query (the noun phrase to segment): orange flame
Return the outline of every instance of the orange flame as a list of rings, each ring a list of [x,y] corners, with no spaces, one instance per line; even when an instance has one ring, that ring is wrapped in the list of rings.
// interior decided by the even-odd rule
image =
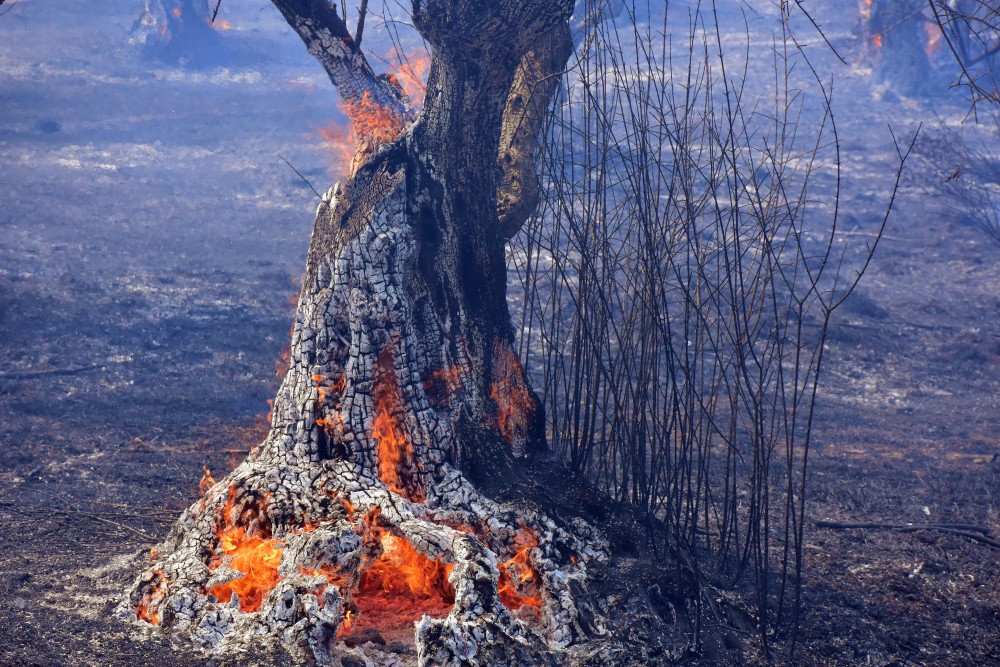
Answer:
[[[414,622],[426,614],[436,618],[446,616],[454,602],[455,592],[447,578],[454,566],[430,559],[420,553],[404,538],[393,535],[383,528],[374,527],[372,533],[381,548],[381,556],[362,574],[353,600],[358,613],[357,617],[348,617],[338,634],[370,628],[378,629],[387,639],[392,639],[394,632],[400,640],[412,635]]]
[[[872,36],[872,42],[876,49],[881,49],[883,45],[883,38],[881,33],[877,33]]]
[[[535,402],[525,380],[523,368],[518,358],[508,346],[497,340],[494,346],[493,367],[493,381],[491,385],[490,397],[496,402],[498,411],[497,417],[499,430],[506,441],[512,445],[527,438],[530,422],[536,409]]]
[[[942,46],[942,33],[939,26],[935,23],[929,22],[924,23],[926,33],[925,48],[925,52],[928,57],[932,58]]]
[[[351,120],[351,128],[347,129],[338,124],[332,123],[317,130],[320,135],[331,149],[340,169],[346,172],[347,179],[351,177],[366,158],[370,154],[380,145],[390,142],[402,133],[406,127],[405,119],[396,116],[391,110],[376,103],[373,99],[370,91],[365,91],[360,100],[340,102],[339,108]]]
[[[244,574],[241,578],[214,586],[207,591],[221,602],[228,602],[234,592],[239,596],[241,611],[252,612],[259,609],[270,592],[279,581],[278,568],[281,562],[282,549],[277,546],[283,543],[274,539],[266,539],[256,535],[248,535],[242,527],[234,526],[225,530],[219,537],[220,545],[225,555],[231,559],[228,567]]]
[[[498,594],[502,602],[513,611],[523,606],[528,606],[538,610],[541,606],[541,599],[539,593],[539,578],[537,573],[530,563],[530,551],[538,546],[539,542],[534,532],[527,527],[523,527],[515,538],[515,545],[520,547],[514,556],[500,565],[500,574],[498,584]]]
[[[182,15],[182,10],[179,8],[173,8],[172,12],[175,17],[180,18]]]
[[[383,555],[362,575],[359,587],[361,593],[381,592],[391,595],[403,595],[418,599],[428,599],[436,596],[449,603],[454,601],[454,590],[448,580],[448,576],[453,568],[453,564],[443,564],[437,560],[431,560],[417,551],[408,540],[385,531],[381,534],[380,541]]]
[[[203,475],[199,482],[199,494],[203,496],[207,493],[209,489],[216,484],[216,481],[211,474],[210,469],[203,465],[204,474]]]
[[[282,555],[282,541],[248,532],[243,526],[231,524],[236,493],[235,488],[231,488],[216,535],[224,558],[216,557],[209,563],[209,570],[217,569],[227,557],[230,569],[244,574],[240,578],[214,586],[207,591],[223,604],[229,602],[234,592],[239,596],[241,610],[245,612],[257,611],[279,580],[278,571]],[[264,497],[258,509],[259,514],[263,514],[268,498]]]
[[[420,502],[424,499],[422,493],[418,488],[414,493],[410,493],[404,480],[407,475],[407,467],[414,461],[412,445],[405,436],[403,427],[398,421],[397,415],[403,403],[393,368],[393,346],[387,346],[379,355],[377,365],[382,372],[374,393],[376,415],[371,426],[371,434],[378,444],[378,474],[383,483],[391,490],[402,495],[412,501]]]
[[[167,593],[167,579],[161,570],[157,569],[153,571],[153,580],[149,583],[153,584],[153,588],[144,595],[134,609],[138,620],[144,621],[153,625],[158,625],[159,621],[159,614],[155,611],[150,612],[149,607],[154,605],[160,601]]]
[[[221,19],[215,21],[211,24],[216,30],[223,31],[231,30],[233,26],[230,21]]]
[[[426,91],[426,83],[431,63],[430,54],[422,47],[418,47],[412,51],[401,55],[395,50],[386,57],[390,63],[394,61],[399,64],[394,65],[390,64],[391,74],[403,90],[413,107],[418,108],[422,106]]]

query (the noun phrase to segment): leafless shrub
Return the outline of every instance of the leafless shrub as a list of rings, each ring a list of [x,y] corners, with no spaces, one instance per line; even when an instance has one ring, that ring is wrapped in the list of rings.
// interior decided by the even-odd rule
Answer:
[[[917,162],[913,177],[931,185],[937,200],[948,218],[977,228],[992,242],[1000,245],[1000,154],[990,150],[1000,132],[1000,117],[993,115],[992,128],[983,123],[973,127],[959,129],[943,127],[924,135],[915,152]]]
[[[968,88],[973,106],[980,101],[986,101],[992,104],[1000,104],[1000,23],[1000,4],[995,0],[927,0],[935,21],[941,29],[946,43],[956,62],[962,70],[957,83]]]
[[[695,9],[683,19],[686,35],[666,12],[626,3],[625,19],[615,21],[603,0],[580,0],[585,22],[575,64],[568,76],[551,125],[541,173],[547,190],[541,210],[510,248],[510,271],[522,288],[523,302],[514,312],[521,326],[521,353],[543,393],[552,442],[576,473],[590,477],[621,503],[647,516],[650,538],[674,567],[689,568],[705,583],[750,581],[756,594],[760,636],[765,646],[778,626],[797,618],[806,496],[806,471],[816,395],[830,316],[857,284],[881,234],[880,227],[862,265],[846,269],[838,239],[839,145],[825,90],[815,78],[812,92],[825,101],[813,127],[806,127],[803,92],[792,83],[792,68],[811,69],[782,22],[772,44],[771,75],[750,77],[749,36],[741,47],[725,43],[713,17]],[[827,179],[821,195],[811,185],[819,178]]]

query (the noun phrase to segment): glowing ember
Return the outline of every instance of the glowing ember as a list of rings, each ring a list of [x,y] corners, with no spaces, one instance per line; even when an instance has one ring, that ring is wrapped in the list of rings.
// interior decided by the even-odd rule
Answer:
[[[530,563],[530,551],[539,544],[538,540],[533,531],[525,527],[520,530],[515,539],[515,544],[519,549],[514,556],[500,565],[500,574],[498,584],[498,593],[501,600],[510,610],[516,610],[523,606],[527,606],[539,610],[541,606],[541,599],[539,595],[539,578],[537,573]]]
[[[154,585],[152,589],[144,595],[140,601],[134,608],[137,618],[142,621],[155,625],[159,623],[159,613],[148,609],[159,602],[167,594],[167,580],[162,571],[158,569],[153,571]]]
[[[172,12],[175,17],[180,18],[182,15],[182,10],[179,8],[173,8]]]
[[[883,44],[883,39],[881,33],[877,33],[872,36],[872,42],[876,49],[881,49]]]
[[[458,366],[439,369],[430,374],[422,383],[424,391],[429,403],[434,407],[441,407],[449,404],[452,396],[456,394],[461,388],[462,378],[462,372]]]
[[[374,394],[376,415],[371,425],[371,434],[378,444],[378,476],[387,487],[412,501],[419,502],[423,500],[422,492],[418,489],[411,494],[405,482],[409,481],[407,468],[414,459],[412,446],[403,433],[403,428],[398,422],[397,414],[403,403],[393,368],[393,346],[388,346],[380,353],[377,364],[381,372]]]
[[[535,410],[535,404],[524,377],[524,372],[519,360],[510,348],[498,340],[494,346],[493,367],[493,379],[490,396],[496,402],[498,411],[498,427],[505,440],[511,445],[527,436],[529,425]]]
[[[203,496],[207,493],[210,488],[216,484],[216,481],[212,475],[210,470],[207,466],[203,466],[204,473],[199,482],[199,494]]]

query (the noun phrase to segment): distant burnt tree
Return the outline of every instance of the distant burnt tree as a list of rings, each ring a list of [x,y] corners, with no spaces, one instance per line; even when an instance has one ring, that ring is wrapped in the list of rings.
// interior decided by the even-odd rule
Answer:
[[[218,61],[223,52],[221,41],[213,23],[215,4],[214,0],[145,0],[144,11],[132,27],[129,42],[140,49],[145,56],[176,64],[193,65],[210,64]]]
[[[915,96],[923,93],[931,67],[928,51],[928,20],[924,15],[927,9],[926,0],[860,0],[860,13],[870,62],[873,67],[875,80],[901,95]]]

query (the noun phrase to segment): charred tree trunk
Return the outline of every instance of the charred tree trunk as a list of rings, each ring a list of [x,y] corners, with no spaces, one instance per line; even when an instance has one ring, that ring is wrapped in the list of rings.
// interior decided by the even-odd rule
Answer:
[[[932,68],[927,54],[928,22],[923,13],[927,6],[925,0],[861,0],[861,13],[867,35],[868,50],[872,59],[875,79],[901,95],[914,96],[922,94]]]
[[[212,23],[214,2],[207,0],[146,0],[143,13],[132,27],[129,42],[140,49],[145,56],[172,63],[198,65],[218,63],[222,58],[222,44]]]
[[[563,476],[547,454],[542,410],[517,359],[506,297],[505,240],[515,233],[535,205],[535,136],[571,49],[568,25],[573,0],[415,0],[412,20],[434,51],[425,104],[418,119],[392,78],[374,75],[334,7],[325,0],[273,0],[341,92],[360,141],[353,177],[328,191],[317,212],[292,338],[291,364],[276,398],[269,435],[234,472],[217,483],[209,479],[202,499],[186,511],[127,595],[121,614],[143,624],[190,635],[208,650],[246,647],[256,634],[278,637],[301,655],[329,665],[354,650],[384,662],[378,646],[347,647],[400,626],[415,644],[418,664],[523,665],[584,663],[601,654],[600,664],[654,664],[667,658],[667,636],[665,583],[655,588],[650,570],[636,567],[623,581],[608,569],[613,550],[606,527],[610,514],[599,498]]]

